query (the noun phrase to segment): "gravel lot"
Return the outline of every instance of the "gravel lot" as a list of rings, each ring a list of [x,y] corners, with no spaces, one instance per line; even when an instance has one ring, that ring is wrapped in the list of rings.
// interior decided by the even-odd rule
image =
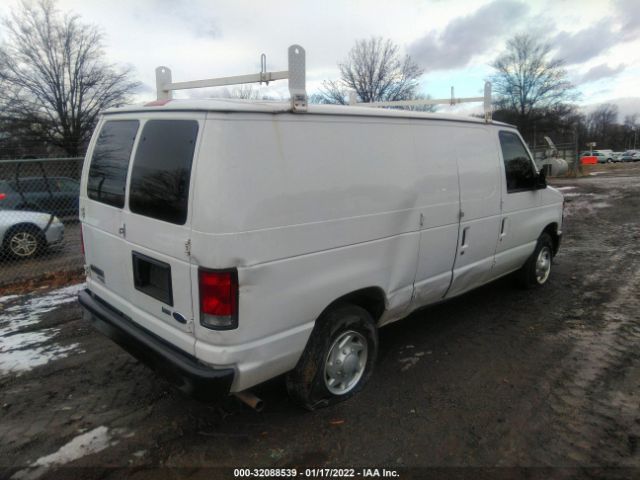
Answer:
[[[259,414],[230,398],[217,405],[199,403],[177,392],[83,321],[74,299],[78,286],[43,295],[0,298],[0,478],[193,478],[232,477],[232,471],[215,467],[325,466],[394,467],[468,467],[464,469],[420,470],[451,478],[510,478],[522,473],[532,478],[616,477],[629,478],[640,476],[640,298],[640,164],[598,165],[584,178],[552,181],[566,193],[565,236],[549,284],[539,291],[521,291],[508,277],[452,301],[420,312],[381,330],[378,368],[366,390],[346,403],[311,413],[298,409],[287,399],[282,378],[255,389],[267,405]],[[518,470],[506,467],[550,467]]]

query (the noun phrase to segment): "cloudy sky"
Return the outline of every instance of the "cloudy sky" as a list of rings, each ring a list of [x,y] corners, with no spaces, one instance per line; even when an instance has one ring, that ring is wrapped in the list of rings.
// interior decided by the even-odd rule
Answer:
[[[106,54],[111,61],[133,66],[138,79],[148,86],[142,97],[154,96],[154,68],[159,65],[171,67],[175,81],[258,72],[260,52],[266,53],[269,70],[286,69],[286,47],[294,42],[304,46],[307,53],[308,91],[316,90],[323,80],[337,78],[337,62],[344,57],[356,39],[378,36],[389,38],[401,46],[425,71],[422,81],[422,90],[436,98],[447,97],[453,84],[457,96],[476,96],[481,93],[483,81],[493,72],[488,63],[503,49],[507,38],[519,33],[530,32],[552,43],[554,55],[565,59],[570,78],[582,94],[580,104],[587,106],[613,100],[620,105],[623,115],[630,109],[640,110],[640,0],[484,0],[431,0],[427,1],[385,0],[250,1],[246,0],[59,0],[60,9],[79,13],[85,21],[99,25],[105,33]],[[5,16],[18,0],[1,0],[0,13]],[[276,82],[275,93],[285,93],[283,82]]]

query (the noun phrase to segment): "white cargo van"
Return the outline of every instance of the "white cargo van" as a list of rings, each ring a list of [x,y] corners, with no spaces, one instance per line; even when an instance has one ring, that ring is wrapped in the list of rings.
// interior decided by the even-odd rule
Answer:
[[[87,290],[80,294],[81,305],[98,328],[186,391],[203,399],[244,390],[286,372],[289,393],[309,409],[347,398],[362,388],[372,373],[378,346],[378,327],[402,318],[417,308],[451,298],[515,271],[527,287],[546,284],[562,232],[562,194],[547,186],[516,129],[505,124],[455,116],[349,106],[310,105],[302,113],[289,103],[220,100],[172,101],[167,99],[142,106],[116,109],[103,113],[87,153],[82,177],[80,206],[87,270]]]

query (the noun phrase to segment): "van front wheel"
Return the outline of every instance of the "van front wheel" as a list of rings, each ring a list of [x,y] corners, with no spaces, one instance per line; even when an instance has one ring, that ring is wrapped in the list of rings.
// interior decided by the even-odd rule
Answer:
[[[312,410],[345,400],[361,390],[372,375],[378,348],[377,329],[371,315],[361,307],[349,304],[343,304],[332,309],[326,313],[317,321],[305,350],[295,369],[286,376],[287,389],[291,397],[307,409]]]
[[[547,233],[543,233],[539,238],[537,242],[536,248],[531,256],[518,273],[519,275],[519,283],[525,288],[534,288],[539,287],[545,284],[550,276],[553,256],[553,243],[551,238]]]

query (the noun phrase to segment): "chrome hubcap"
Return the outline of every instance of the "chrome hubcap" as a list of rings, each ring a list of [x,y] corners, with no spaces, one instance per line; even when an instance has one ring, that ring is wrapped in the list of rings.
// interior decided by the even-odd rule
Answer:
[[[551,257],[552,259],[551,251],[549,247],[545,246],[540,251],[537,258],[536,263],[536,279],[539,284],[542,284],[546,282],[550,274],[551,266]]]
[[[352,390],[357,384],[365,371],[368,352],[368,345],[364,336],[358,332],[352,331],[346,331],[337,337],[331,346],[325,362],[324,375],[325,385],[331,394],[340,395],[345,394]]]
[[[36,237],[32,233],[26,232],[19,232],[12,237],[10,241],[10,248],[12,252],[17,256],[22,257],[26,257],[30,256],[34,254],[37,248],[38,243]]]

